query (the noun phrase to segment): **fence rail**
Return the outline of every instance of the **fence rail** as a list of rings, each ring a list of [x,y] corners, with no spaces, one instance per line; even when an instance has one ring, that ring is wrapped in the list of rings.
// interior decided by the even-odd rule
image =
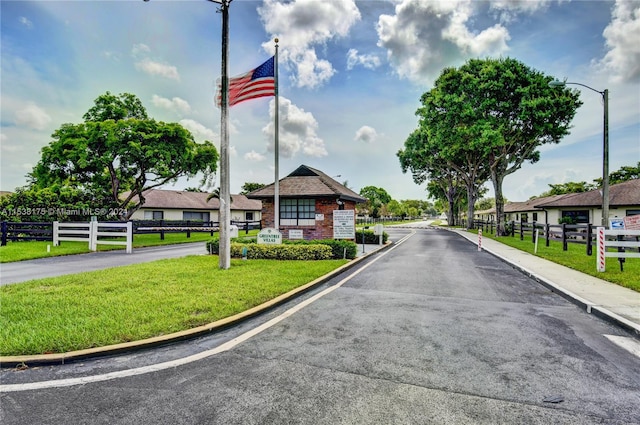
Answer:
[[[209,232],[211,236],[219,230],[219,223],[183,220],[179,221],[151,220],[132,220],[132,234],[159,234],[162,241],[166,233],[186,233],[187,238],[191,238],[191,232]],[[29,241],[54,241],[54,224],[50,222],[8,222],[2,221],[0,225],[1,246],[5,246],[8,242]],[[240,232],[244,230],[246,235],[251,229],[262,229],[261,221],[238,221],[232,220],[231,224],[237,226]],[[86,222],[67,222],[63,228],[67,237],[72,237],[75,231],[82,231],[87,224]],[[85,232],[75,233],[75,237],[80,238]],[[113,223],[124,223],[122,222],[109,222]]]
[[[52,240],[52,222],[7,222],[3,221],[0,225],[1,235],[1,246],[6,246],[8,241],[16,242],[19,241],[43,241]]]
[[[596,227],[591,224],[562,224],[554,225],[532,222],[533,223],[525,222],[511,221],[506,223],[506,229],[511,237],[519,236],[521,240],[530,239],[534,244],[536,239],[536,229],[540,238],[544,238],[547,248],[551,241],[561,242],[563,246],[564,251],[568,250],[568,244],[572,243],[585,245],[585,250],[587,255],[591,256],[596,245],[596,235],[595,231]],[[474,220],[474,227],[490,233],[495,234],[495,222],[491,221]],[[634,249],[636,245],[627,245],[626,249]],[[638,236],[627,236],[633,238],[638,241]],[[633,244],[633,240],[629,241]]]
[[[640,230],[608,230],[603,227],[597,227],[597,271],[604,272],[606,263],[606,257],[617,257],[620,263],[620,269],[623,270],[623,264],[626,258],[640,258]],[[625,240],[625,237],[635,237],[635,241]],[[636,252],[626,252],[628,248],[634,249],[638,248]],[[617,248],[617,251],[608,251],[606,247]],[[607,236],[612,236],[616,239],[608,239]]]

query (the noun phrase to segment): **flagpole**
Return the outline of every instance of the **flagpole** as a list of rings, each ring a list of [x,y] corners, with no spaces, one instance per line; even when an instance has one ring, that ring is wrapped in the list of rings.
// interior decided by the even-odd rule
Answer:
[[[275,95],[274,134],[274,145],[275,167],[274,203],[274,228],[279,232],[279,105],[278,82],[278,38],[275,39],[274,75]]]

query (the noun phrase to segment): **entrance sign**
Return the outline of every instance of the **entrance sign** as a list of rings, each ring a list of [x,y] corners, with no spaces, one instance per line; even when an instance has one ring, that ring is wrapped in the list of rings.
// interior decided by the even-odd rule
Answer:
[[[355,239],[355,210],[333,210],[333,239]]]
[[[265,228],[260,231],[257,236],[257,244],[282,244],[282,235],[279,231],[274,228]]]

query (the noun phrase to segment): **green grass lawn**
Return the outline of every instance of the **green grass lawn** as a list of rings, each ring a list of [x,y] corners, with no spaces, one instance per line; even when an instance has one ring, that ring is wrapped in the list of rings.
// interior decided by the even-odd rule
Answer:
[[[61,242],[60,246],[55,247],[51,241],[38,242],[35,241],[31,242],[10,242],[5,246],[0,247],[0,263],[9,262],[20,261],[32,259],[92,252],[88,248],[88,242],[73,242],[65,241]],[[133,248],[194,242],[207,241],[212,238],[209,232],[192,232],[190,238],[186,238],[186,233],[165,233],[165,239],[162,241],[159,234],[138,234],[134,235]],[[98,250],[101,251],[119,249],[124,249],[125,246],[98,245]],[[250,230],[249,236],[257,234],[258,230]],[[239,236],[245,236],[245,231],[240,231]]]
[[[515,248],[593,276],[640,292],[640,258],[627,258],[624,264],[624,271],[620,271],[618,259],[610,257],[606,258],[606,271],[602,273],[596,270],[596,247],[593,247],[593,252],[591,256],[586,255],[586,245],[575,243],[568,243],[568,251],[563,251],[561,242],[555,241],[550,241],[550,246],[546,247],[544,239],[539,240],[537,254],[534,254],[535,245],[531,240],[531,236],[526,237],[521,241],[518,235],[514,237],[509,236],[497,238],[490,234],[483,232],[483,238],[490,238]],[[472,230],[474,234],[478,230]]]
[[[217,256],[193,256],[44,279],[0,287],[0,355],[20,355],[64,352],[143,339],[188,329],[242,312],[307,283],[346,263],[345,260],[308,261],[231,260],[231,269],[219,270]]]

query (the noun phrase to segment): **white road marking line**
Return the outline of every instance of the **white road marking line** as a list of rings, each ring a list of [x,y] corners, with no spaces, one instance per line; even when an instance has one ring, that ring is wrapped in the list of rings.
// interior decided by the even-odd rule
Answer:
[[[0,385],[0,392],[15,392],[81,385],[140,375],[177,367],[209,357],[229,350],[276,324],[338,288],[340,287],[412,236],[417,232],[412,231],[409,235],[405,236],[390,248],[355,272],[334,285],[326,289],[284,312],[280,315],[249,331],[215,348],[180,359],[132,369],[91,376],[18,384],[12,384]]]
[[[640,342],[632,338],[612,335],[604,334],[605,337],[617,345],[623,348],[631,353],[636,356],[640,358]]]

